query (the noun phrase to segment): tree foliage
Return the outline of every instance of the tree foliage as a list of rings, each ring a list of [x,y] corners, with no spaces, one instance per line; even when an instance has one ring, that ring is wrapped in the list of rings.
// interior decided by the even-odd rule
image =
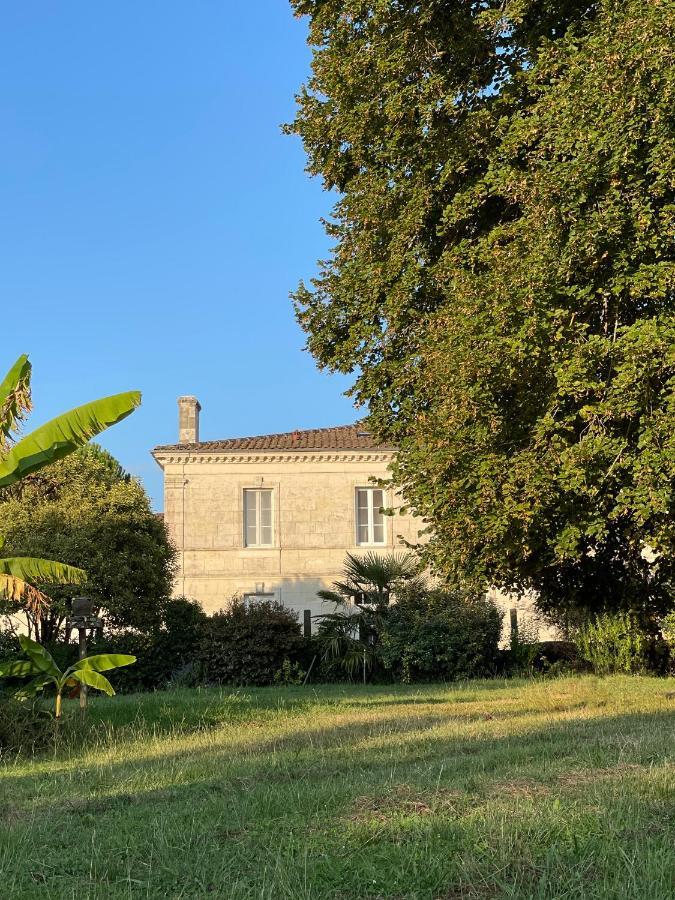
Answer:
[[[111,455],[96,445],[89,445],[0,493],[0,532],[6,536],[5,553],[54,557],[86,570],[87,582],[76,586],[39,582],[37,586],[53,600],[52,606],[31,622],[40,640],[53,640],[67,613],[72,596],[83,593],[91,596],[111,626],[131,626],[147,631],[159,623],[162,603],[170,596],[174,569],[175,552],[168,539],[163,521],[152,512],[148,498],[140,483],[127,474]]]
[[[298,317],[320,366],[356,375],[353,394],[370,409],[370,427],[400,448],[393,475],[413,511],[432,526],[427,555],[439,571],[455,581],[539,590],[541,607],[564,618],[580,610],[629,609],[646,616],[672,606],[675,533],[675,403],[674,203],[675,7],[667,0],[518,0],[387,2],[376,0],[292,0],[297,13],[309,16],[314,70],[301,95],[293,131],[303,138],[311,171],[340,194],[327,229],[335,244],[311,290],[302,284],[295,296]]]

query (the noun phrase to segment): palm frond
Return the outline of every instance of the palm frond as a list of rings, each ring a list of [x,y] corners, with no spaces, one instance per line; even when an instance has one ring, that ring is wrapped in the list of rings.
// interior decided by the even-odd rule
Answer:
[[[325,589],[317,591],[317,595],[320,599],[340,605],[346,603],[345,598],[338,592]]]
[[[348,580],[362,586],[372,586],[381,590],[390,589],[393,583],[399,580],[407,579],[418,573],[420,569],[420,564],[416,556],[411,553],[395,554],[397,553],[382,554],[371,551],[361,556],[357,556],[351,553],[347,554],[344,569],[344,573]]]

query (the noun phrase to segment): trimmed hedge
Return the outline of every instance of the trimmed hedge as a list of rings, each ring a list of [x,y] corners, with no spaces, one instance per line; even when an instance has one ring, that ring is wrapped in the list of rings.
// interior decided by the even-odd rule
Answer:
[[[284,670],[284,663],[287,659],[292,666],[303,654],[305,643],[296,614],[279,603],[266,601],[248,604],[236,597],[229,608],[213,615],[207,622],[199,649],[199,657],[203,680],[207,683],[225,683],[239,685],[267,685],[275,683],[275,675]]]

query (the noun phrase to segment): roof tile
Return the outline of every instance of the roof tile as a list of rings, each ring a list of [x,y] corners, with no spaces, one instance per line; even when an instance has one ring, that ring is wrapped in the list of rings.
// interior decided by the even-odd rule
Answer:
[[[231,438],[213,441],[203,441],[198,443],[165,445],[156,447],[154,452],[185,450],[211,452],[215,451],[266,450],[334,450],[371,449],[394,450],[394,446],[378,443],[364,425],[358,422],[353,424],[326,428],[303,430],[274,434],[246,437]]]

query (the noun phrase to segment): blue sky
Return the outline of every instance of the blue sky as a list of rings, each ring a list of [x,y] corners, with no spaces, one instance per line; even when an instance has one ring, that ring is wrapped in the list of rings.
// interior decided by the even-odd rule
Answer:
[[[307,352],[287,295],[302,278],[310,278],[329,245],[318,220],[331,209],[332,199],[304,172],[305,158],[299,139],[282,136],[279,125],[293,117],[295,93],[307,74],[310,60],[305,23],[294,18],[285,0],[260,0],[253,4],[212,0],[96,3],[27,1],[4,4],[0,37],[0,282],[4,337],[0,365],[4,372],[19,352],[29,352],[34,368],[34,425],[94,397],[134,388],[144,391],[143,407],[100,440],[132,472],[142,478],[157,508],[161,508],[161,473],[149,455],[151,446],[176,440],[176,397],[196,393],[202,405],[202,439],[346,423],[357,415],[343,393],[348,381],[319,373]]]

